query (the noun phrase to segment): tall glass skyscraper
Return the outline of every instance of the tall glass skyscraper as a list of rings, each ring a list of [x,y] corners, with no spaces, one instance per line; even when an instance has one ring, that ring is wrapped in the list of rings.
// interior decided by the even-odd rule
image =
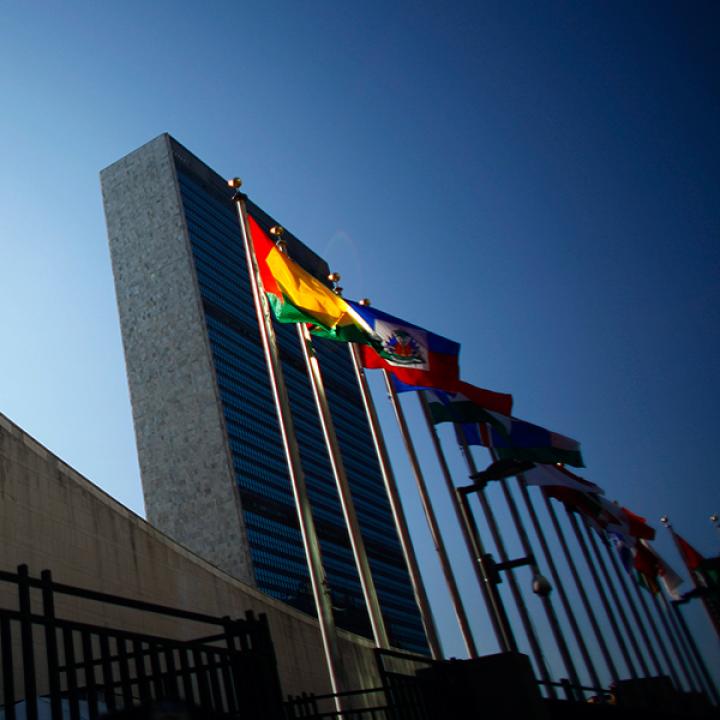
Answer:
[[[312,596],[255,313],[235,209],[225,181],[169,136],[162,135],[101,172],[104,201],[147,513],[151,523],[193,551],[265,593],[312,613]],[[393,522],[347,347],[343,344],[314,340],[341,449],[386,625],[394,646],[426,653],[427,645]],[[359,582],[295,326],[275,326],[296,430],[338,626],[371,636]],[[285,233],[292,258],[319,278],[327,278],[328,264],[289,233]],[[249,209],[267,230],[276,221],[251,202]]]

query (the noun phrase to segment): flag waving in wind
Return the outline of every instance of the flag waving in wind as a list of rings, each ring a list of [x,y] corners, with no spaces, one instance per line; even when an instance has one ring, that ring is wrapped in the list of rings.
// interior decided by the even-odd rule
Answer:
[[[526,460],[538,463],[560,463],[578,467],[585,467],[580,450],[580,443],[570,438],[516,418],[504,416],[497,413],[488,412],[489,421],[470,424],[455,425],[461,443],[465,442],[470,445],[479,445],[495,449],[499,458],[511,458],[519,460]]]
[[[340,296],[296,263],[278,248],[253,217],[249,214],[248,221],[263,288],[276,318],[280,323],[308,323],[311,332],[333,339],[349,342],[368,342],[371,330],[363,318],[356,313],[350,303]]]
[[[371,330],[372,342],[360,347],[363,366],[369,369],[385,369],[400,381],[417,389],[428,388],[438,388],[452,392],[457,388],[459,381],[459,365],[458,360],[460,344],[376,309],[353,302],[349,302],[352,309]]]
[[[490,419],[488,411],[498,413],[502,415],[511,415],[513,400],[512,395],[491,391],[460,381],[454,394],[440,390],[428,390],[424,392],[432,420],[434,424],[445,422],[457,422],[462,423],[485,422]],[[396,383],[397,391],[417,389],[413,387],[399,388]]]
[[[571,472],[564,467],[552,464],[537,464],[524,473],[524,478],[527,485],[534,485],[544,487],[563,487],[586,494],[601,495],[605,492],[597,485]]]
[[[638,578],[643,586],[655,595],[660,590],[658,581],[662,583],[670,597],[675,600],[680,599],[679,587],[682,583],[682,579],[675,572],[657,553],[646,540],[641,539],[635,547],[634,556],[634,566],[638,574]]]

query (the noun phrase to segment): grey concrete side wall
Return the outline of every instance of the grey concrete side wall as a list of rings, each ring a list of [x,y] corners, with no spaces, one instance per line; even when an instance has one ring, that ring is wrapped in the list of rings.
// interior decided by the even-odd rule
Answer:
[[[150,522],[166,534],[244,582],[255,584],[241,509],[216,386],[187,233],[181,208],[169,137],[162,135],[101,172],[103,195],[147,515]]]
[[[330,691],[323,658],[321,638],[316,620],[268,596],[228,575],[176,543],[93,485],[0,414],[0,569],[14,572],[18,564],[27,563],[34,577],[43,569],[51,569],[54,581],[217,616],[242,617],[247,610],[268,615],[284,693],[314,692],[320,694]],[[55,609],[59,617],[181,639],[202,636],[185,621],[139,614],[135,611],[58,596]],[[379,686],[370,640],[340,631],[340,648],[351,688]],[[0,606],[17,609],[15,588],[0,581]]]

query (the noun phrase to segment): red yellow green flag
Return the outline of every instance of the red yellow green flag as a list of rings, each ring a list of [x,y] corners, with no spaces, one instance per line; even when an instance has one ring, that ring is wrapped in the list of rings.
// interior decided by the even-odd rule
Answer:
[[[282,252],[268,236],[253,217],[249,214],[248,221],[262,284],[276,319],[283,323],[308,323],[311,332],[334,340],[365,343],[370,342],[370,329],[365,321],[355,311],[348,302]]]

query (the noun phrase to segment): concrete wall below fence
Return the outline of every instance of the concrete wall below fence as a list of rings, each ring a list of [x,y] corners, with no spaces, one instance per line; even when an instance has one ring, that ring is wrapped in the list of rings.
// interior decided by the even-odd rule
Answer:
[[[19,564],[26,563],[36,578],[44,568],[52,571],[54,581],[217,616],[243,617],[246,610],[267,614],[278,661],[278,668],[284,693],[329,692],[318,621],[242,583],[177,544],[87,480],[0,414],[0,569],[13,572]],[[56,612],[59,617],[182,639],[201,636],[206,628],[191,627],[187,622],[60,596],[56,598]],[[370,641],[340,630],[341,652],[351,688],[376,687],[379,683]],[[0,582],[0,606],[17,608],[16,589]]]

